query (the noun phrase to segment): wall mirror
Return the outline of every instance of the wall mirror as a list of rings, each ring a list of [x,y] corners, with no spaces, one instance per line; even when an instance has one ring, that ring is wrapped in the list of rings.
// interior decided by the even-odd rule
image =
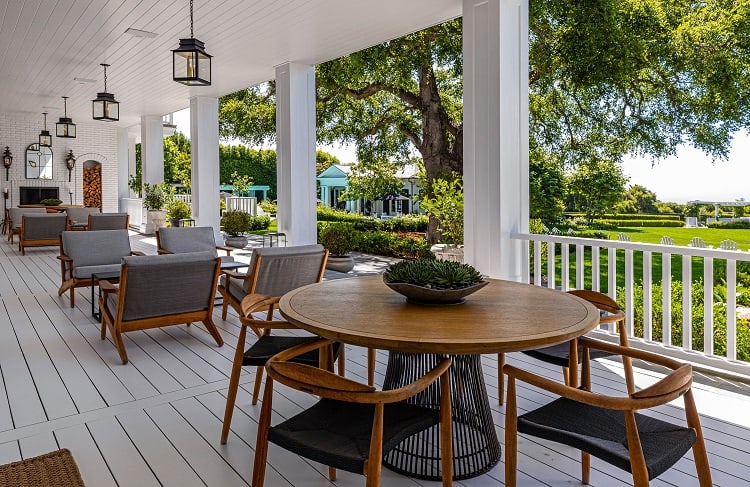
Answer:
[[[26,179],[53,179],[53,153],[51,147],[44,146],[40,147],[38,143],[33,143],[28,146],[26,150],[25,171],[25,175]]]

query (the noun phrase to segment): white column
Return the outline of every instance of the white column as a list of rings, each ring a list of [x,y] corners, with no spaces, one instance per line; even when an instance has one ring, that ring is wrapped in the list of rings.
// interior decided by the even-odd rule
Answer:
[[[219,133],[218,110],[218,97],[191,97],[190,103],[191,161],[191,183],[192,213],[197,225],[213,227],[218,243],[221,243],[220,234],[219,191]]]
[[[316,137],[315,122],[315,78],[313,66],[291,63],[276,67],[277,174],[278,230],[287,234],[289,244],[298,245],[313,244],[317,242],[316,223],[315,144]]]
[[[141,117],[141,146],[142,178],[144,183],[155,184],[162,183],[164,179],[163,133],[162,119],[162,115],[147,115]]]
[[[491,277],[527,281],[529,276],[521,276],[522,259],[526,258],[521,242],[509,238],[512,232],[528,232],[529,197],[528,174],[528,0],[463,0],[464,143],[465,251],[465,261]]]
[[[117,128],[117,138],[118,142],[117,153],[118,183],[118,196],[117,200],[119,205],[120,211],[123,211],[123,207],[121,201],[124,198],[129,198],[128,178],[129,174],[129,143],[128,128]]]

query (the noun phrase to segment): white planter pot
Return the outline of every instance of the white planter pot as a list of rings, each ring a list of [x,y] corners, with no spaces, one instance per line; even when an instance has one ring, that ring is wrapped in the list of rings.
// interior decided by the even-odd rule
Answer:
[[[230,247],[239,248],[244,248],[248,243],[248,239],[244,236],[227,236],[225,239],[225,245]]]
[[[160,228],[165,226],[166,218],[167,213],[166,210],[148,210],[148,216],[150,221],[154,228],[155,229]]]
[[[464,262],[464,250],[463,246],[457,246],[446,244],[436,244],[431,247],[431,250],[436,257],[437,260],[452,261],[462,263]]]
[[[326,267],[327,269],[343,273],[347,273],[353,269],[354,265],[354,261],[352,255],[346,256],[329,256],[327,260]]]

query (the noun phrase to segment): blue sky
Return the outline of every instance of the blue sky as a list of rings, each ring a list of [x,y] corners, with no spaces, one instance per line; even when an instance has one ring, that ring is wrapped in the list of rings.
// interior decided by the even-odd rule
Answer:
[[[679,149],[677,155],[654,163],[649,158],[626,158],[623,164],[623,171],[630,179],[630,184],[639,184],[655,192],[659,200],[683,203],[690,200],[725,201],[732,201],[742,198],[750,201],[750,136],[743,132],[736,134],[727,160],[712,162],[710,158],[701,152],[686,146]],[[339,158],[343,162],[354,162],[354,148],[345,146],[318,147]],[[189,136],[189,109],[175,113],[174,122],[180,131]]]

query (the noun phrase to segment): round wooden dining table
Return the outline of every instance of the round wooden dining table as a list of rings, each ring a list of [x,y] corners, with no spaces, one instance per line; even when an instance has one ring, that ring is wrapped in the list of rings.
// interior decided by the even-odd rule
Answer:
[[[557,344],[576,338],[595,328],[599,322],[599,310],[590,303],[573,295],[547,288],[509,281],[490,279],[487,285],[457,305],[428,305],[409,302],[384,284],[381,275],[324,281],[293,290],[282,297],[278,309],[286,319],[300,328],[321,336],[354,345],[391,351],[383,389],[396,388],[413,381],[447,355],[452,357],[451,383],[453,427],[454,479],[470,478],[489,471],[500,460],[500,448],[491,414],[482,371],[480,354],[519,351]],[[436,426],[404,441],[384,458],[384,464],[393,470],[419,478],[440,479],[439,434]],[[430,407],[438,407],[436,390],[429,389],[409,401]]]

